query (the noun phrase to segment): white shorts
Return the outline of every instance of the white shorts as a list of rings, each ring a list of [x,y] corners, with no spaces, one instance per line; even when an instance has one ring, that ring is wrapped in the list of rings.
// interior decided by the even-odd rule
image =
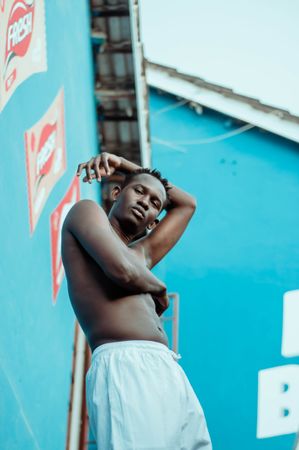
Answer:
[[[176,354],[163,344],[151,341],[137,340],[131,340],[104,344],[96,348],[92,355],[92,362],[86,376],[86,398],[91,432],[97,443],[97,450],[211,450],[212,446],[203,411],[201,406],[182,368],[177,362],[180,356]]]

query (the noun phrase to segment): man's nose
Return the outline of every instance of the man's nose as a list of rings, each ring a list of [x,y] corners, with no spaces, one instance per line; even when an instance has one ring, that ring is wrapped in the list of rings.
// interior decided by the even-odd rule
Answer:
[[[148,210],[149,207],[147,199],[144,196],[142,199],[141,197],[138,201],[138,204],[139,202],[141,206],[146,210]]]

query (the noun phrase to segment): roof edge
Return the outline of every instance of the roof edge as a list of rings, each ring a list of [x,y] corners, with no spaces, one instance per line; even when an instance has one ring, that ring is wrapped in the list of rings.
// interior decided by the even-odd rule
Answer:
[[[194,102],[212,109],[262,128],[296,142],[299,142],[299,117],[293,115],[288,111],[264,104],[257,99],[238,94],[231,89],[209,82],[201,78],[181,73],[176,69],[146,60],[147,74],[147,81],[150,86]]]

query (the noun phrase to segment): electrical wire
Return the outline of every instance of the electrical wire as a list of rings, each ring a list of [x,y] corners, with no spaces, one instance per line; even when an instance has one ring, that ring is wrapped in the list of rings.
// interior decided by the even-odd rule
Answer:
[[[197,139],[186,141],[169,141],[163,140],[155,136],[152,137],[152,141],[159,144],[169,147],[184,153],[188,151],[188,150],[181,146],[201,145],[210,144],[222,141],[235,136],[241,134],[254,128],[256,126],[251,124],[247,124],[242,126],[235,130],[229,132],[223,133],[217,136],[208,137],[208,138]]]
[[[151,117],[155,117],[164,113],[180,107],[191,101],[189,100],[184,99],[177,102],[176,103],[166,107],[162,108],[159,110],[158,110],[152,114],[151,113]]]

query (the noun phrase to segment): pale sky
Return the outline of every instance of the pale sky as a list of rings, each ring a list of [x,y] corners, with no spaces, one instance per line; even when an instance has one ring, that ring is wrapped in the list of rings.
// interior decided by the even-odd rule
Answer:
[[[168,0],[140,0],[141,28],[146,57],[151,61],[176,68],[182,72],[198,76],[206,80],[232,89],[236,92],[258,99],[267,105],[285,109],[299,117],[299,0],[293,0]]]

